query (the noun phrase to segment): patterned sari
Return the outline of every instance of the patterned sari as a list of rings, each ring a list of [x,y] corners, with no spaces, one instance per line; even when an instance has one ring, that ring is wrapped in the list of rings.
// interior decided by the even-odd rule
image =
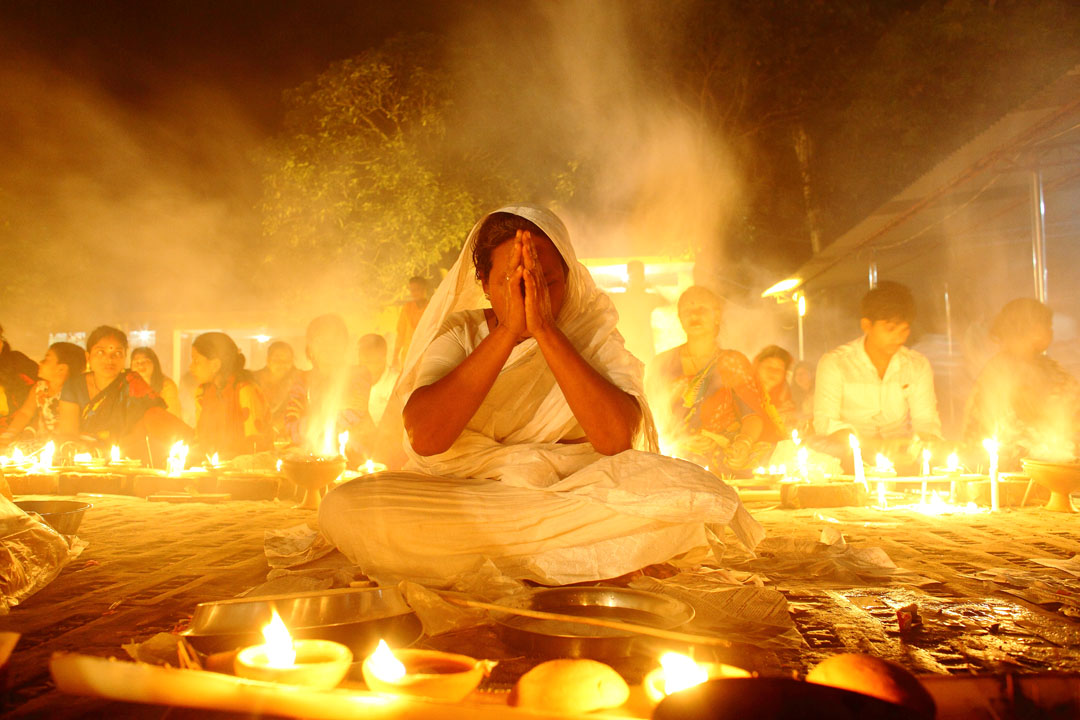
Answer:
[[[677,455],[702,465],[719,474],[746,475],[753,468],[766,462],[780,434],[777,417],[754,375],[751,363],[741,352],[721,349],[703,369],[691,374],[684,373],[680,346],[656,356],[651,374],[651,393],[662,421],[662,436],[666,445],[672,445]],[[760,416],[764,425],[761,435],[751,448],[750,459],[745,467],[730,467],[726,458],[727,450],[749,416]]]
[[[153,408],[165,408],[165,402],[136,372],[128,370],[120,373],[106,388],[99,391],[94,397],[90,397],[86,374],[69,379],[61,392],[61,400],[78,403],[81,415],[80,432],[105,443],[119,443],[121,439],[133,433],[148,411]]]

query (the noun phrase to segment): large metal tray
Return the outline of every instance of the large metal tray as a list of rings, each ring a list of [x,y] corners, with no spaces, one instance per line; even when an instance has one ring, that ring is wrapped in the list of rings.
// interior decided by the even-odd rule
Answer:
[[[498,603],[506,607],[528,609],[580,617],[600,618],[659,629],[674,629],[692,621],[695,610],[683,601],[651,592],[616,587],[596,586],[541,589],[505,598]],[[625,657],[640,651],[645,652],[655,643],[649,638],[630,632],[564,621],[535,619],[498,611],[493,617],[505,641],[530,655],[544,657],[585,657],[599,659]]]
[[[350,588],[290,594],[242,598],[203,603],[196,606],[190,626],[182,633],[196,650],[205,653],[228,651],[263,642],[261,630],[271,620],[272,608],[276,608],[293,637],[333,640],[349,646],[355,657],[364,657],[372,652],[380,639],[384,639],[393,647],[405,647],[415,642],[422,633],[421,623],[396,587],[355,589]]]

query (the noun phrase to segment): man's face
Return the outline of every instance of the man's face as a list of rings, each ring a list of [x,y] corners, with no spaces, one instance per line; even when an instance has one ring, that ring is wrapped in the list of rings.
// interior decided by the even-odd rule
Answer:
[[[347,338],[340,337],[333,333],[316,334],[308,341],[307,352],[309,359],[314,366],[319,369],[324,369],[343,365],[345,361]]]
[[[268,355],[267,364],[271,377],[275,380],[282,380],[294,366],[294,359],[292,350],[287,348],[275,348],[275,350]]]
[[[866,341],[869,346],[889,356],[893,355],[906,343],[911,331],[910,324],[906,321],[898,319],[890,320],[878,320],[872,321],[867,318],[861,318],[861,327],[866,336]]]
[[[427,289],[425,285],[415,282],[410,282],[409,287],[411,298],[413,302],[420,303],[427,300]]]
[[[376,382],[382,375],[385,370],[386,364],[386,349],[381,347],[362,347],[359,351],[359,364],[367,373],[370,377],[370,382]]]

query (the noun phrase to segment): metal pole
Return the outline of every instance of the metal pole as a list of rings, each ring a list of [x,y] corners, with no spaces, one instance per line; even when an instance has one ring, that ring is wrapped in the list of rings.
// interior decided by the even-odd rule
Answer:
[[[947,351],[948,358],[946,379],[949,404],[949,417],[950,425],[955,425],[956,417],[956,412],[953,376],[954,368],[953,321],[952,323],[951,304],[948,284],[944,283],[944,305],[946,320],[946,329]]]
[[[1045,201],[1041,171],[1037,169],[1032,172],[1031,184],[1032,192],[1032,255],[1035,295],[1040,302],[1047,303],[1047,287],[1048,273],[1046,261],[1045,212]]]
[[[804,349],[804,318],[806,311],[806,305],[805,296],[800,293],[797,296],[797,316],[798,338],[798,356],[800,361],[805,360]]]

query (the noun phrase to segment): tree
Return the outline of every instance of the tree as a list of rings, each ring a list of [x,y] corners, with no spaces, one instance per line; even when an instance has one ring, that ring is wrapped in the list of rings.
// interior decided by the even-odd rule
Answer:
[[[428,274],[459,246],[482,209],[485,195],[455,172],[455,157],[445,148],[446,116],[453,99],[451,78],[439,69],[439,49],[429,36],[394,37],[381,46],[335,64],[315,79],[286,94],[286,128],[267,156],[262,207],[264,232],[269,243],[263,260],[268,268],[314,279],[316,286],[332,286],[335,299],[373,308],[391,302],[400,294],[409,276]],[[311,299],[311,283],[295,283],[284,300]]]

